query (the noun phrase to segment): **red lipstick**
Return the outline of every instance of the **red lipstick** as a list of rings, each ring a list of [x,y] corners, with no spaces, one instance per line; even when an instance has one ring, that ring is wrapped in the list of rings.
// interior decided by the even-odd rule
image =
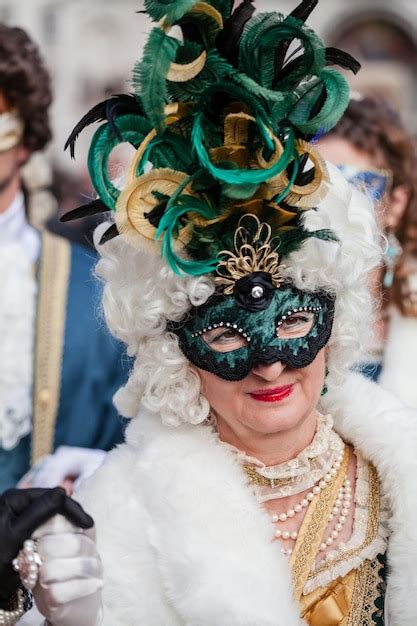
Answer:
[[[286,398],[292,393],[294,384],[290,384],[292,385],[287,385],[278,387],[273,389],[263,389],[252,392],[249,395],[254,399],[258,401],[265,402],[277,402],[281,401]]]

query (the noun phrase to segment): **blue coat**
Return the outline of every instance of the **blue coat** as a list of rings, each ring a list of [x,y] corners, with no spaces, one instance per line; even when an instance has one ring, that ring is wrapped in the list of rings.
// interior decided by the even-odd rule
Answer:
[[[123,440],[123,420],[118,415],[112,404],[112,397],[118,388],[126,382],[129,366],[129,360],[123,353],[121,345],[112,338],[98,312],[101,296],[101,285],[92,275],[96,259],[95,253],[75,244],[70,244],[70,264],[66,308],[66,313],[59,402],[56,416],[53,446],[54,450],[61,445],[69,445],[107,450]],[[28,435],[20,441],[14,449],[7,451],[0,448],[0,493],[16,484],[30,466],[31,444],[32,435]]]

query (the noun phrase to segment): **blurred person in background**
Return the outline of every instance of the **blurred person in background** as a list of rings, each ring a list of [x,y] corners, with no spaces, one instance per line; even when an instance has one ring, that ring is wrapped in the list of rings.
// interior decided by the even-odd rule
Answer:
[[[23,171],[30,157],[43,150],[51,138],[48,112],[52,97],[49,76],[36,46],[22,29],[0,24],[0,376],[0,492],[17,484],[51,486],[63,483],[69,490],[74,480],[92,472],[102,460],[104,452],[122,439],[122,422],[112,405],[112,396],[125,377],[120,347],[100,325],[95,308],[100,296],[92,272],[95,254],[39,228],[50,215],[54,204],[44,187],[48,185],[47,170],[40,161],[23,178]]]
[[[415,140],[404,126],[398,114],[384,102],[370,97],[356,96],[350,103],[343,117],[332,131],[319,141],[320,149],[326,158],[338,165],[349,181],[365,188],[374,199],[381,228],[386,238],[383,265],[372,279],[375,301],[376,317],[374,338],[369,354],[369,362],[364,364],[363,372],[377,380],[411,406],[417,407],[417,387],[415,383],[417,371],[417,160]]]

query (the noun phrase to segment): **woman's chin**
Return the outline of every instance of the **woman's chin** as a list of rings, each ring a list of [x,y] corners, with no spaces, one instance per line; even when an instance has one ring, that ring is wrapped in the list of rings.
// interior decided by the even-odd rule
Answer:
[[[246,426],[257,432],[265,434],[270,434],[281,431],[290,429],[295,427],[304,413],[298,403],[288,398],[278,403],[261,403],[253,400],[248,407],[248,419],[244,421]]]

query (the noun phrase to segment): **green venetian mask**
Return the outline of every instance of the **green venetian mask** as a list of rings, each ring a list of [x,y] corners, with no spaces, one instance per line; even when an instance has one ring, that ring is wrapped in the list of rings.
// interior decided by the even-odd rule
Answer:
[[[269,364],[280,361],[292,368],[301,368],[309,365],[328,341],[331,333],[334,311],[334,297],[322,291],[313,293],[301,291],[287,283],[276,289],[268,279],[268,275],[262,272],[256,272],[239,283],[232,296],[215,293],[207,303],[193,309],[181,324],[170,323],[169,329],[178,336],[181,349],[187,358],[197,367],[211,372],[226,380],[240,380],[247,376],[252,368],[260,363]]]

